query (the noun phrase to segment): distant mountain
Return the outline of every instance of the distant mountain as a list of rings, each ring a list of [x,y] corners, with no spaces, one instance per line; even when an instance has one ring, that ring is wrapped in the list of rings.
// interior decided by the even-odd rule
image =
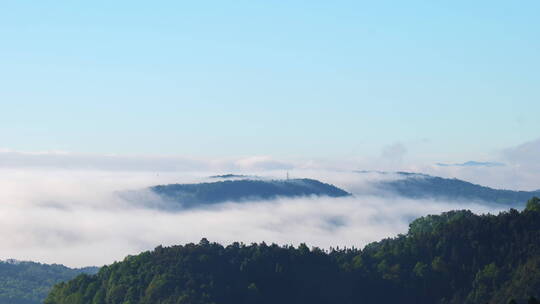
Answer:
[[[247,178],[251,177],[247,175],[231,174],[224,174],[222,175],[216,175],[210,176],[210,178],[217,179],[228,179],[243,178]]]
[[[445,163],[437,163],[438,166],[447,167],[498,167],[505,166],[505,164],[504,163],[496,162],[486,162],[470,161],[466,161],[468,162],[460,163],[455,163],[451,164]]]
[[[494,189],[457,179],[451,179],[415,173],[403,172],[397,172],[398,178],[396,179],[374,182],[374,186],[380,190],[409,198],[418,199],[433,198],[437,199],[452,200],[482,201],[509,206],[519,206],[524,201],[534,196],[540,196],[540,191],[521,191]]]
[[[167,247],[158,246],[155,250],[128,257],[122,261],[102,268],[97,275],[82,275],[68,282],[56,285],[47,298],[44,304],[104,304],[127,303],[152,304],[156,303],[223,304],[250,303],[265,304],[295,304],[299,303],[322,304],[340,303],[345,304],[361,303],[372,304],[389,303],[412,304],[477,304],[538,303],[534,297],[540,297],[540,199],[532,198],[523,212],[513,209],[496,215],[476,215],[469,211],[453,211],[419,218],[411,223],[407,234],[369,244],[362,250],[351,248],[333,249],[329,251],[309,247],[302,243],[299,247],[258,244],[247,245],[236,243],[226,246],[202,240],[197,244]]]
[[[332,185],[328,184],[312,179],[267,180],[243,179],[239,180],[228,180],[208,183],[188,184],[175,184],[154,186],[149,189],[166,200],[177,203],[179,207],[190,207],[220,203],[220,202],[233,201],[238,202],[250,200],[262,200],[275,199],[281,197],[287,197],[318,196],[341,197],[350,195],[351,194]]]
[[[51,265],[24,261],[9,260],[5,261],[0,261],[0,303],[13,304],[35,304],[42,303],[52,286],[60,282],[70,280],[78,275],[83,273],[90,274],[94,274],[98,272],[98,267],[90,267],[75,269],[69,268],[65,266],[55,264]]]

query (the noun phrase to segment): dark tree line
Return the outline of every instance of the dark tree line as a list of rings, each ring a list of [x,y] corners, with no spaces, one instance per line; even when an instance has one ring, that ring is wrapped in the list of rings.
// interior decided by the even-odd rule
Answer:
[[[63,281],[69,280],[82,273],[97,273],[98,267],[92,267],[77,269],[68,268],[62,265],[50,265],[32,262],[5,261],[0,263],[0,303],[19,304],[37,304],[43,302],[53,285]]]
[[[298,247],[270,245],[264,243],[247,245],[235,243],[226,247],[203,239],[200,243],[165,248],[160,247],[102,268],[97,275],[81,275],[69,282],[56,285],[45,302],[47,304],[124,304],[147,303],[158,304],[187,303],[191,304],[290,303],[395,303],[434,304],[491,303],[495,304],[526,303],[534,304],[540,293],[540,199],[532,198],[523,212],[512,209],[497,215],[476,215],[468,211],[455,211],[420,218],[411,223],[407,234],[367,245],[364,249],[334,249],[327,251],[302,245]]]
[[[282,197],[323,196],[338,197],[349,196],[351,194],[333,185],[320,182],[316,180],[303,178],[304,179],[276,180],[253,180],[249,179],[235,180],[228,180],[208,183],[159,185],[150,188],[150,190],[163,197],[166,201],[175,203],[168,207],[175,208],[187,208],[229,201],[239,202],[249,200],[263,200],[274,199]]]
[[[448,200],[465,200],[470,201],[479,200],[510,207],[517,207],[519,202],[523,202],[533,196],[540,196],[540,190],[534,191],[519,191],[495,189],[475,184],[457,179],[452,179],[413,173],[398,172],[405,178],[400,179],[380,182],[375,185],[381,189],[395,193],[401,196],[417,199],[426,198],[436,198]]]

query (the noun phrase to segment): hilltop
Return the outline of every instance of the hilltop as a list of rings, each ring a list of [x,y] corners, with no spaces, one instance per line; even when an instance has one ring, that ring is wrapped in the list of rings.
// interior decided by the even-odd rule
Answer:
[[[349,196],[349,193],[333,185],[321,182],[317,180],[304,178],[302,179],[272,180],[249,179],[227,180],[214,182],[190,184],[179,184],[159,185],[150,188],[152,192],[156,193],[166,201],[175,203],[180,207],[190,207],[215,204],[218,203],[232,201],[237,202],[259,200],[267,200],[281,198],[294,198],[306,196],[319,196],[340,197]]]
[[[521,191],[501,189],[496,189],[480,185],[454,178],[446,178],[417,173],[403,172],[376,172],[380,174],[394,174],[397,178],[386,180],[372,182],[372,185],[379,191],[397,195],[413,199],[424,199],[457,200],[473,202],[476,201],[481,201],[512,207],[518,207],[525,201],[534,196],[540,196],[540,191]],[[367,171],[358,171],[358,173],[371,173]]]

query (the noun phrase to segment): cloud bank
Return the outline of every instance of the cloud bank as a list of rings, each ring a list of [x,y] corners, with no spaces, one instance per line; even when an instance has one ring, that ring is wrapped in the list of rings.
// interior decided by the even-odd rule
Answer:
[[[448,162],[443,159],[432,162],[414,160],[407,145],[399,142],[383,147],[380,154],[375,156],[351,156],[332,159],[288,158],[279,158],[263,155],[209,159],[174,155],[106,155],[73,153],[53,151],[35,152],[30,153],[0,148],[0,169],[26,169],[90,171],[139,172],[146,172],[158,175],[172,175],[180,173],[202,177],[207,173],[270,174],[285,176],[288,170],[293,176],[297,171],[302,174],[306,171],[344,172],[358,170],[404,171],[429,174],[449,178],[457,178],[495,188],[519,190],[540,190],[540,138],[493,153],[492,157],[488,159],[459,162]]]
[[[170,172],[158,175],[146,172],[128,171],[105,171],[2,169],[0,173],[0,185],[3,190],[0,195],[0,233],[2,240],[0,247],[1,259],[13,258],[74,266],[103,265],[160,245],[182,244],[188,242],[197,242],[203,237],[226,244],[236,241],[248,243],[261,242],[297,245],[302,242],[315,246],[326,248],[339,246],[362,247],[368,243],[406,232],[410,220],[419,216],[455,209],[470,209],[479,213],[499,211],[480,204],[375,197],[367,195],[343,198],[312,197],[241,203],[225,203],[202,209],[193,209],[177,212],[162,211],[122,199],[118,192],[133,189],[140,189],[151,185],[175,182],[204,181],[201,176]],[[321,180],[333,183],[355,193],[365,193],[369,185],[368,178],[354,173],[305,171],[306,175],[318,175]],[[160,199],[147,192],[139,198],[160,204]]]
[[[355,174],[353,170],[389,170],[417,172],[450,178],[458,178],[496,188],[535,190],[540,188],[540,139],[503,150],[487,162],[504,163],[504,166],[439,166],[435,163],[413,163],[408,158],[407,147],[400,143],[385,147],[380,155],[374,158],[320,159],[278,159],[267,156],[251,156],[235,158],[205,159],[175,156],[136,156],[83,154],[59,152],[28,153],[9,150],[0,151],[0,259],[12,258],[50,263],[61,263],[71,266],[103,265],[161,244],[167,245],[197,242],[204,237],[227,244],[234,241],[297,244],[304,242],[311,246],[329,247],[338,246],[361,247],[372,241],[406,232],[410,220],[420,216],[456,209],[470,209],[478,213],[501,211],[482,204],[467,202],[445,202],[433,200],[412,200],[395,197],[375,196],[371,184],[375,180],[400,178],[393,174]],[[159,184],[209,181],[208,176],[226,173],[235,173],[277,178],[284,178],[287,171],[292,178],[307,177],[331,183],[357,195],[349,198],[316,198],[282,199],[274,201],[220,204],[210,208],[171,212],[151,208],[151,204],[164,204],[158,197],[148,192],[140,191],[136,201],[124,199],[119,193],[128,190],[136,190]]]

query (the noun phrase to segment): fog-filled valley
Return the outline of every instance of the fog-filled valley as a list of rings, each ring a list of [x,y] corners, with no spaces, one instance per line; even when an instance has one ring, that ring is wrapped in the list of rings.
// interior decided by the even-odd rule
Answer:
[[[34,304],[44,299],[54,284],[72,279],[81,273],[96,273],[98,267],[104,267],[99,276],[103,276],[111,263],[157,248],[186,244],[198,244],[202,238],[227,246],[238,244],[267,244],[311,248],[344,255],[344,259],[356,254],[369,254],[369,247],[382,240],[397,238],[395,244],[405,235],[411,235],[411,224],[428,215],[439,214],[453,210],[469,210],[478,215],[506,213],[511,207],[522,211],[527,200],[539,192],[494,189],[457,179],[444,178],[420,173],[399,171],[284,169],[244,170],[237,174],[213,171],[185,171],[114,170],[70,168],[38,168],[5,168],[0,170],[1,199],[0,211],[1,259],[7,261],[0,263],[0,300],[18,304]],[[58,285],[48,303],[87,303],[82,300],[70,300],[72,287],[64,288]],[[469,297],[482,298],[487,295],[465,290]],[[463,219],[459,214],[449,218]],[[154,303],[147,299],[140,303]]]
[[[75,267],[108,264],[127,255],[154,248],[158,245],[168,245],[197,242],[203,237],[226,244],[237,241],[247,243],[264,241],[270,243],[297,245],[301,243],[324,248],[337,247],[362,247],[371,242],[406,232],[410,221],[420,216],[458,209],[469,209],[476,213],[496,213],[509,207],[488,201],[459,199],[454,200],[426,197],[414,199],[382,191],[375,186],[382,181],[395,181],[405,178],[399,174],[383,174],[379,173],[292,171],[294,176],[315,178],[350,192],[351,196],[335,197],[313,195],[293,197],[280,196],[267,200],[250,197],[241,201],[230,201],[192,207],[187,209],[169,208],[171,202],[151,190],[151,186],[184,183],[218,182],[224,179],[209,178],[212,172],[196,175],[177,173],[121,172],[113,171],[33,170],[1,170],[2,197],[0,229],[3,239],[1,251],[3,259],[12,258],[50,263],[59,263]],[[255,172],[256,179],[263,181],[286,180],[286,171],[270,172]]]

